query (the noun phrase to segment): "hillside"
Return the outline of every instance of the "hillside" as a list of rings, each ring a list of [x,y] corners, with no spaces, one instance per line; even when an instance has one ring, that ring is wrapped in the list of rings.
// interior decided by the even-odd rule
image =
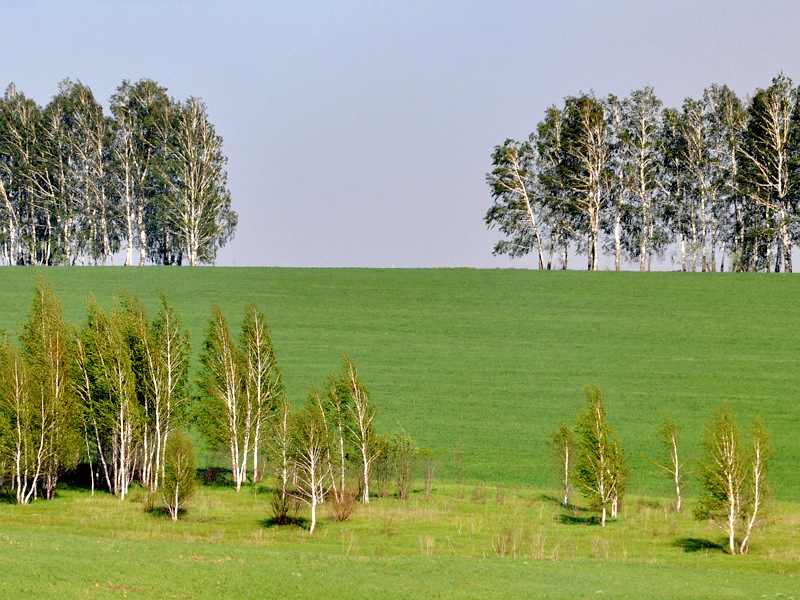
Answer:
[[[311,384],[321,384],[329,371],[337,369],[345,351],[354,360],[379,409],[378,428],[391,431],[399,421],[421,446],[444,452],[440,476],[453,478],[455,449],[461,444],[467,478],[498,484],[549,487],[552,477],[547,441],[558,420],[572,421],[584,403],[583,386],[596,381],[606,398],[610,422],[620,435],[634,473],[629,487],[633,492],[667,494],[670,486],[647,460],[659,451],[658,427],[667,409],[681,426],[687,455],[698,456],[700,430],[720,401],[729,401],[746,428],[748,415],[759,413],[772,433],[775,452],[772,481],[780,500],[800,500],[800,449],[795,439],[800,423],[796,397],[800,388],[800,360],[797,312],[800,280],[790,275],[544,272],[507,270],[388,270],[227,268],[170,269],[166,268],[5,268],[0,271],[0,326],[16,337],[24,319],[35,277],[43,273],[51,278],[71,320],[82,325],[86,297],[92,292],[107,308],[121,289],[139,297],[154,311],[159,287],[164,290],[190,330],[195,357],[202,343],[202,333],[213,302],[220,305],[232,326],[238,327],[244,304],[251,299],[266,313],[289,394],[299,402]]]

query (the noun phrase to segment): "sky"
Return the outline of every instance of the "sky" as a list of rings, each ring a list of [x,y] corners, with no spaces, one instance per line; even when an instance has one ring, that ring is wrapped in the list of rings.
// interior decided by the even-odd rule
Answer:
[[[515,259],[491,254],[500,234],[483,223],[492,198],[485,180],[493,148],[508,138],[525,139],[544,115],[545,108],[583,91],[622,96],[649,84],[666,106],[679,107],[685,97],[699,97],[710,83],[726,84],[743,97],[766,85],[781,71],[800,83],[799,1],[675,0],[668,2],[579,0],[422,2],[418,1],[252,2],[118,0],[5,2],[2,7],[0,87],[12,83],[43,106],[54,96],[60,80],[68,78],[87,84],[104,106],[123,80],[154,79],[179,100],[198,95],[207,105],[210,119],[224,140],[229,186],[239,222],[235,238],[218,253],[217,264],[247,266],[536,268],[535,255]],[[675,267],[668,255],[663,268]],[[600,268],[612,268],[607,256]]]

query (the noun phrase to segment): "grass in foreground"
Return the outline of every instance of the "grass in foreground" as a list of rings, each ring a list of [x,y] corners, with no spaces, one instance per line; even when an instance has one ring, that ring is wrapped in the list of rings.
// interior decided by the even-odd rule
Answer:
[[[603,528],[593,524],[593,515],[579,506],[562,509],[554,497],[533,489],[489,487],[479,484],[465,487],[438,486],[430,503],[417,491],[407,503],[385,498],[359,508],[349,521],[338,524],[325,517],[313,537],[301,526],[270,527],[266,492],[251,486],[238,495],[229,488],[203,488],[184,518],[175,524],[167,516],[145,512],[141,503],[78,490],[60,490],[57,500],[28,506],[0,505],[0,597],[213,598],[230,595],[239,598],[397,597],[402,598],[596,598],[598,593],[615,598],[684,598],[793,597],[800,588],[800,511],[795,504],[779,504],[772,513],[772,526],[758,532],[750,556],[727,556],[719,533],[708,524],[695,522],[688,512],[674,515],[663,500],[631,497],[620,519]]]

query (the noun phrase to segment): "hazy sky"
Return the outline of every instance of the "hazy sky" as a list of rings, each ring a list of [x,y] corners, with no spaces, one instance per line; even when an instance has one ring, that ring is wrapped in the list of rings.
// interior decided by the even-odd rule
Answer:
[[[68,77],[89,85],[104,106],[123,79],[154,78],[179,100],[195,94],[207,102],[210,118],[224,140],[230,191],[240,221],[235,239],[219,253],[218,265],[418,267],[535,267],[535,257],[512,260],[490,254],[499,233],[487,230],[482,219],[492,201],[485,180],[493,147],[507,138],[527,138],[547,107],[581,91],[626,96],[632,89],[651,84],[665,105],[678,107],[685,96],[698,97],[709,83],[726,83],[742,96],[767,85],[780,70],[800,82],[800,1],[673,0],[669,2],[573,0],[513,2],[402,2],[337,2],[75,1],[32,2],[2,2],[0,87],[10,83],[43,105],[56,93],[58,81]]]

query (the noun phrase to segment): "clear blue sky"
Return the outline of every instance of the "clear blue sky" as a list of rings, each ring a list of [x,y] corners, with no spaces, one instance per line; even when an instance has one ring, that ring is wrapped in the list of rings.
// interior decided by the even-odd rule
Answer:
[[[44,105],[56,92],[58,81],[67,77],[87,83],[104,105],[123,79],[154,78],[180,100],[194,94],[205,100],[228,157],[229,187],[240,219],[236,239],[219,253],[218,264],[289,266],[450,267],[535,267],[535,257],[512,260],[490,255],[498,234],[485,228],[482,217],[492,201],[484,179],[493,146],[510,137],[525,138],[541,118],[546,107],[581,91],[626,96],[632,89],[651,84],[666,106],[679,106],[685,96],[698,97],[709,83],[726,83],[742,96],[764,86],[781,70],[800,83],[799,1],[674,0],[670,2],[573,0],[514,2],[331,1],[327,2],[92,1],[2,3],[0,87],[13,81],[22,92]]]

